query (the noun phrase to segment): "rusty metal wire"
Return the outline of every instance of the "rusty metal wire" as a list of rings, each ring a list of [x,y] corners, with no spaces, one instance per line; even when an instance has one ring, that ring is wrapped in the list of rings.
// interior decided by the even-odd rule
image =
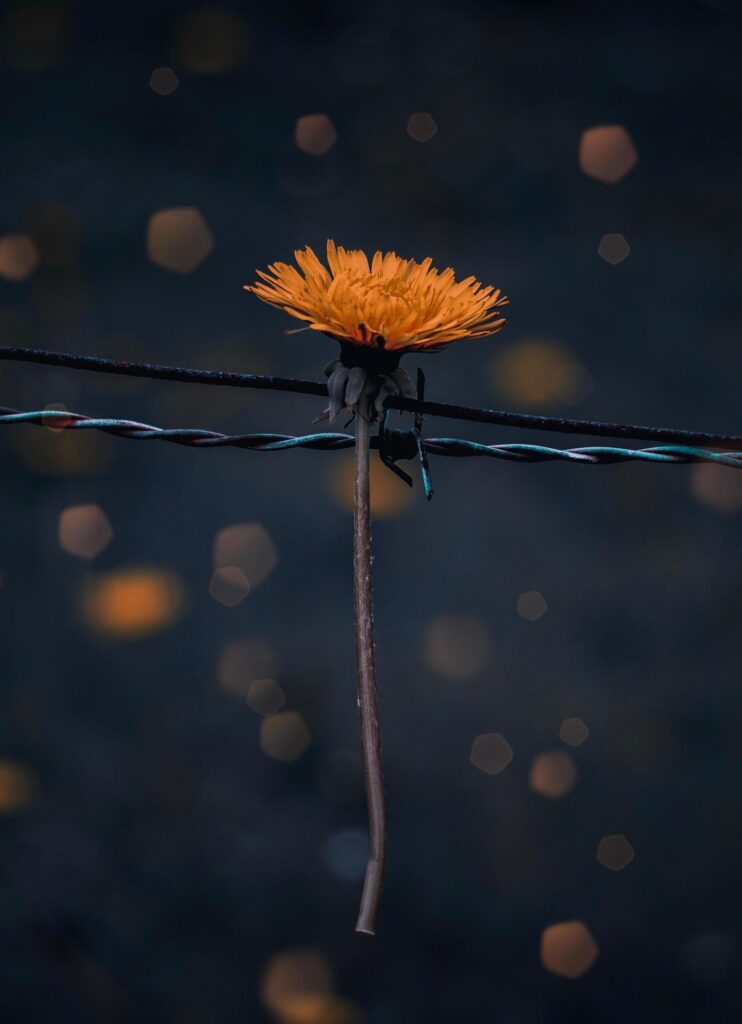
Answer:
[[[232,447],[262,452],[296,449],[335,451],[353,448],[355,437],[346,433],[324,432],[300,436],[266,433],[232,435],[198,428],[165,429],[131,420],[108,418],[94,418],[63,410],[37,410],[26,413],[0,406],[0,425],[28,423],[57,429],[96,430],[127,439],[166,442],[197,448],[215,448]],[[667,445],[636,449],[612,446],[596,446],[562,449],[535,444],[512,443],[489,445],[459,438],[440,437],[424,439],[426,453],[451,457],[485,457],[528,463],[559,461],[585,465],[595,465],[634,461],[670,464],[708,462],[742,469],[742,452],[717,452],[689,445]],[[407,431],[386,431],[370,439],[370,448],[382,449],[392,461],[417,457],[417,447]]]

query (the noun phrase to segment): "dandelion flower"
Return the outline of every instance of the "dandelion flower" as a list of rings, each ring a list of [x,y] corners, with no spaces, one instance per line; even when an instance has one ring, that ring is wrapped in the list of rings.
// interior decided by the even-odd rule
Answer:
[[[453,342],[497,333],[506,322],[500,311],[509,301],[500,291],[471,277],[457,281],[451,267],[439,272],[428,257],[421,262],[403,259],[392,252],[376,252],[370,262],[363,251],[347,250],[328,240],[326,267],[310,247],[294,252],[298,268],[284,263],[272,263],[266,271],[258,271],[258,281],[245,290],[307,324],[307,329],[323,333],[341,342],[341,358],[328,366],[331,420],[343,406],[355,410],[362,394],[373,398],[378,410],[388,394],[410,394],[411,386],[408,376],[398,369],[399,358],[406,353],[435,351]]]

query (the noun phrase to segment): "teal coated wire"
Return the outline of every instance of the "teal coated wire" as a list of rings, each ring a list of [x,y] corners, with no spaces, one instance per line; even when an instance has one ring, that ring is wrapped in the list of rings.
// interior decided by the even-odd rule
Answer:
[[[98,430],[128,439],[143,440],[159,440],[198,448],[233,447],[257,451],[277,451],[300,449],[335,451],[353,448],[353,435],[333,432],[321,432],[300,436],[266,433],[231,435],[198,428],[165,429],[135,421],[113,418],[94,418],[63,410],[41,410],[22,412],[0,407],[0,425],[28,423],[49,426],[59,429]],[[442,437],[425,439],[424,446],[427,453],[450,457],[487,457],[519,462],[561,461],[594,465],[631,461],[672,464],[704,461],[737,469],[742,468],[742,452],[717,452],[695,446],[679,445],[665,445],[639,449],[611,446],[596,446],[562,449],[536,444],[517,443],[490,445],[463,439]],[[369,441],[372,448],[379,449],[383,443],[377,435]],[[409,458],[408,453],[392,454],[395,459]],[[415,441],[415,455],[420,449]]]

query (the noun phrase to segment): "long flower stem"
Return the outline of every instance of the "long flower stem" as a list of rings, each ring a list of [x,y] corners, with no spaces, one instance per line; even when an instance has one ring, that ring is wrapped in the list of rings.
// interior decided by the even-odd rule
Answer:
[[[384,878],[386,835],[386,816],[376,678],[372,597],[370,517],[369,452],[369,427],[370,409],[363,400],[359,405],[356,417],[354,517],[354,584],[358,693],[365,780],[369,819],[369,854],[356,931],[371,935],[375,934],[377,916]]]

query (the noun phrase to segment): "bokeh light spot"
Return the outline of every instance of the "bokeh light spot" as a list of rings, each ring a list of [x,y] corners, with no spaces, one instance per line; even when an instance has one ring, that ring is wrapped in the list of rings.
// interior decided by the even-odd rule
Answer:
[[[237,566],[225,566],[214,571],[209,584],[209,593],[212,598],[227,607],[236,607],[251,591],[251,584],[241,569]]]
[[[60,515],[58,526],[58,537],[61,548],[68,553],[87,560],[95,559],[110,544],[113,537],[113,530],[107,517],[99,505],[92,504],[67,507]]]
[[[30,276],[35,270],[39,263],[39,252],[32,238],[24,234],[5,235],[0,240],[0,276],[14,282],[19,282]]]
[[[563,720],[560,727],[559,734],[559,738],[565,743],[573,747],[577,747],[584,743],[589,736],[589,729],[583,720],[578,717],[571,717]]]
[[[517,611],[520,616],[529,621],[535,622],[542,618],[548,609],[548,604],[542,595],[537,591],[528,591],[520,595],[517,604]]]
[[[598,248],[598,253],[602,259],[612,265],[617,265],[624,261],[630,254],[630,246],[622,234],[615,233],[604,235],[601,239]]]
[[[276,714],[266,718],[261,722],[260,739],[261,748],[266,755],[276,760],[287,763],[294,761],[302,755],[311,741],[311,735],[301,715],[295,711],[281,711]]]
[[[527,406],[537,406],[551,403],[556,400],[571,404],[579,403],[592,391],[593,385],[589,372],[564,346],[550,338],[533,337],[524,339],[505,348],[494,357],[491,369],[492,382],[496,390],[507,398]]]
[[[373,458],[370,463],[370,479],[371,511],[373,516],[380,518],[394,517],[408,510],[415,498],[414,491],[382,464],[380,460]],[[347,510],[352,512],[354,499],[354,458],[343,455],[338,455],[331,470],[330,482],[331,494],[336,503]]]
[[[613,184],[625,177],[638,161],[638,155],[631,137],[625,128],[619,125],[604,125],[591,128],[582,133],[579,149],[579,163],[582,170],[588,175],[606,184]]]
[[[278,553],[268,531],[261,523],[237,523],[219,530],[214,540],[214,566],[216,570],[228,567],[236,567],[243,573],[251,588],[258,586],[268,578],[278,564]]]
[[[331,120],[325,113],[303,115],[297,121],[295,127],[295,142],[297,147],[304,152],[317,157],[323,156],[332,149],[337,140],[336,130]]]
[[[722,466],[718,466],[711,463],[699,463],[692,467],[691,486],[694,496],[703,504],[717,512],[728,515],[742,511],[742,472]]]
[[[179,79],[171,67],[162,67],[154,70],[151,75],[149,84],[153,91],[162,96],[167,96],[173,93],[177,88],[179,84]]]
[[[25,767],[17,761],[8,759],[0,759],[0,815],[9,815],[22,810],[34,803],[38,795],[38,784],[32,773]]]
[[[50,431],[54,433],[61,433],[65,428],[65,423],[70,422],[65,417],[61,417],[53,414],[60,413],[69,413],[67,406],[63,403],[48,403],[43,410],[44,413],[52,413],[53,415],[46,416],[42,415],[41,421],[43,426]]]
[[[333,833],[324,845],[323,856],[326,866],[337,877],[345,881],[356,881],[364,878],[368,855],[368,838],[366,832],[357,828],[340,829]]]
[[[0,63],[16,71],[39,71],[55,66],[63,55],[69,32],[69,5],[61,2],[35,2],[9,5],[0,19]]]
[[[485,622],[476,616],[456,613],[447,613],[438,617],[431,623],[425,639],[424,652],[425,659],[430,668],[443,675],[456,679],[466,679],[474,677],[486,667],[492,655],[492,643],[490,631]]]
[[[274,650],[267,641],[259,637],[235,640],[225,646],[221,653],[217,668],[217,680],[224,690],[243,699],[248,699],[252,683],[257,680],[274,676],[278,667],[277,659]]]
[[[510,764],[513,758],[513,750],[502,735],[498,733],[489,733],[477,736],[473,742],[470,754],[471,763],[487,774],[494,775],[499,773]]]
[[[59,423],[58,419],[44,417],[46,430],[19,431],[14,446],[19,456],[30,471],[39,475],[57,477],[86,477],[100,473],[110,462],[113,456],[112,439],[103,434],[90,431],[77,431],[65,430],[53,425]]]
[[[569,979],[578,979],[588,971],[599,955],[598,947],[590,931],[582,921],[566,921],[549,926],[542,932],[540,946],[541,960],[544,967],[550,972]]]
[[[572,756],[564,751],[559,750],[540,754],[535,757],[532,762],[529,781],[532,789],[541,795],[553,799],[559,799],[568,794],[576,785],[578,777],[577,767]]]
[[[425,143],[431,140],[436,134],[438,130],[438,126],[432,115],[426,112],[419,112],[411,115],[408,120],[406,129],[409,136],[418,143]]]
[[[361,1024],[363,1017],[356,1005],[334,993],[335,980],[329,964],[323,954],[318,950],[308,948],[283,951],[273,956],[264,971],[261,987],[262,1001],[280,1024]]]
[[[298,996],[328,994],[332,992],[335,984],[332,970],[325,957],[317,950],[309,948],[301,948],[274,954],[264,970],[261,987],[262,1002],[275,1014],[280,1016],[292,999]]]
[[[211,7],[194,10],[182,16],[175,25],[173,44],[175,63],[193,74],[213,75],[231,72],[243,65],[250,58],[253,49],[252,34],[249,23],[239,12],[227,8]]]
[[[168,570],[148,567],[136,567],[110,572],[93,579],[84,591],[82,605],[83,618],[92,628],[121,639],[135,639],[151,635],[172,625],[180,616],[184,608],[184,589],[178,577]]]
[[[201,213],[195,207],[181,207],[161,210],[151,216],[148,223],[146,241],[147,254],[152,262],[173,272],[185,274],[192,272],[208,257],[214,246],[213,236]]]
[[[621,871],[634,859],[635,853],[633,848],[626,838],[620,834],[603,836],[599,843],[597,853],[597,860],[605,867],[615,872]]]
[[[262,716],[267,717],[278,712],[285,702],[285,694],[277,682],[271,678],[263,678],[254,680],[250,683],[247,695],[247,703],[251,709]]]

